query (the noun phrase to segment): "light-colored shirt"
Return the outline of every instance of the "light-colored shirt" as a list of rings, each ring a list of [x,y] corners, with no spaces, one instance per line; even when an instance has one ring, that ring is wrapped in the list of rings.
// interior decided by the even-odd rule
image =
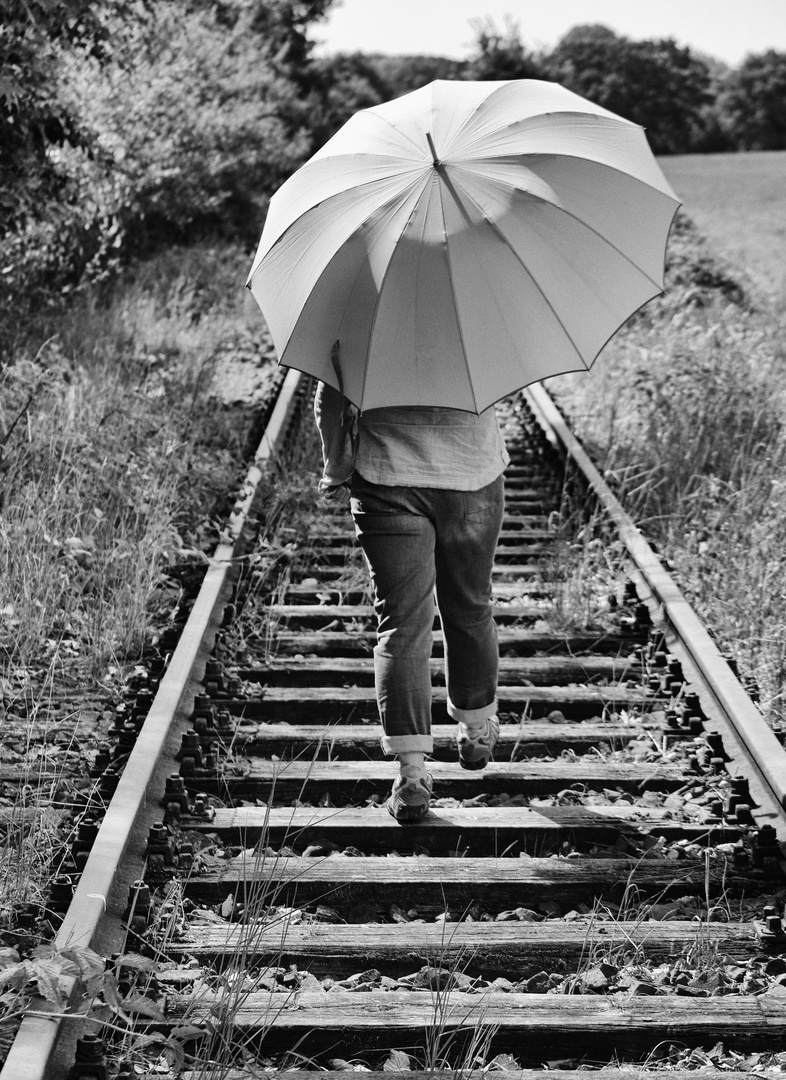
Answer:
[[[426,487],[470,491],[485,487],[502,473],[509,460],[494,408],[489,408],[479,415],[455,409],[424,407],[393,407],[373,409],[358,414],[337,391],[320,383],[315,398],[315,417],[322,441],[324,470],[320,488],[323,492],[347,482],[355,469],[368,481],[382,485]]]

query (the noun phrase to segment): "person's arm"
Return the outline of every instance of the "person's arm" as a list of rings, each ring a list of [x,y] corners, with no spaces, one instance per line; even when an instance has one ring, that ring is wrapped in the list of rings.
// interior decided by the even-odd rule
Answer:
[[[324,466],[323,473],[318,485],[320,494],[328,498],[347,499],[349,482],[354,468],[355,440],[353,407],[341,393],[328,385],[320,382],[317,387],[314,402],[314,416],[321,440]]]

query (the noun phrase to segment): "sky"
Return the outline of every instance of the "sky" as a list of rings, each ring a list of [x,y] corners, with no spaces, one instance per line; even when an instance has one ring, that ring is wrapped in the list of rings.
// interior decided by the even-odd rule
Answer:
[[[339,52],[423,53],[460,58],[468,57],[474,36],[470,20],[490,16],[501,30],[508,14],[518,26],[524,43],[531,48],[551,48],[566,31],[580,23],[601,23],[620,34],[633,38],[674,37],[678,42],[736,67],[748,53],[762,52],[770,48],[786,52],[786,0],[337,0],[328,20],[312,28],[311,37],[318,42],[317,55]]]

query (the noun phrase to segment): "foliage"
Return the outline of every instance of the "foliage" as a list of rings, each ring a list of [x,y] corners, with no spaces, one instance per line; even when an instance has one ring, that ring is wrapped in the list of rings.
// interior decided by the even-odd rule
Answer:
[[[66,151],[94,160],[99,172],[94,133],[85,127],[72,103],[61,94],[62,59],[68,54],[101,68],[118,62],[126,43],[125,28],[131,18],[144,22],[147,12],[146,0],[62,0],[58,4],[37,0],[10,0],[4,6],[0,48],[0,142],[4,148],[0,164],[0,298],[7,309],[17,304],[31,284],[39,286],[54,275],[67,286],[78,280],[85,266],[98,255],[101,244],[95,224],[93,200],[62,161]]]
[[[312,96],[315,106],[315,114],[312,124],[314,143],[319,146],[326,141],[357,111],[374,106],[390,97],[389,86],[378,69],[374,59],[362,53],[357,52],[314,61],[313,67],[314,81]]]
[[[635,41],[612,33],[604,28],[590,26],[575,29],[563,38],[547,58],[545,66],[549,77],[598,104],[646,128],[650,144],[655,153],[685,152],[693,145],[704,122],[702,110],[709,102],[710,75],[706,64],[688,49],[669,39]]]
[[[424,86],[437,79],[459,80],[467,77],[467,62],[438,56],[421,55],[388,56],[375,54],[370,57],[385,86],[386,98],[393,98]]]
[[[26,297],[34,290],[38,302],[60,298],[84,281],[99,281],[113,274],[128,255],[207,229],[236,231],[250,237],[258,232],[270,192],[311,150],[309,107],[304,96],[308,82],[309,24],[324,13],[332,0],[178,0],[155,6],[147,0],[68,0],[59,4],[14,2],[2,36],[3,58],[1,134],[11,136],[0,176],[0,268],[6,310],[24,317]]]
[[[769,50],[763,53],[748,56],[738,69],[729,72],[720,94],[720,111],[734,146],[744,150],[786,150],[786,110],[783,105],[786,100],[786,53]]]
[[[426,85],[436,79],[459,79],[467,77],[467,67],[464,62],[424,55],[404,56],[391,56],[356,52],[316,59],[311,64],[312,88],[310,99],[313,106],[311,117],[311,136],[315,146],[321,145],[329,138],[357,111],[397,97]]]
[[[524,46],[517,24],[508,16],[503,30],[498,29],[492,18],[473,20],[473,28],[475,35],[474,52],[464,77],[475,80],[503,80],[545,77],[542,62]]]

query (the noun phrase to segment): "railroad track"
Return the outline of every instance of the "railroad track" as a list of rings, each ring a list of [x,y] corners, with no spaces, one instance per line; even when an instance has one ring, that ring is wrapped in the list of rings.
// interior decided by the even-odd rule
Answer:
[[[118,1075],[159,1050],[181,1076],[257,1076],[272,1068],[310,1066],[341,1072],[355,1063],[388,1071],[521,1067],[648,1060],[675,1047],[711,1047],[720,1040],[734,1053],[777,1051],[786,1036],[786,979],[783,856],[786,754],[672,581],[595,471],[544,391],[534,388],[500,410],[512,461],[506,475],[506,512],[493,582],[501,655],[499,702],[502,732],[496,761],[480,774],[459,769],[446,716],[440,632],[434,626],[434,806],[422,823],[401,827],[383,809],[395,767],[380,754],[373,686],[373,613],[347,510],[337,509],[287,517],[269,485],[308,438],[309,387],[292,372],[286,381],[237,506],[180,639],[146,683],[123,726],[128,752],[103,765],[108,807],[86,808],[71,875],[60,879],[53,904],[63,908],[54,952],[91,949],[113,960],[112,977],[96,980],[113,1015],[93,1004],[86,1024],[39,1000],[25,1018],[2,1074],[3,1080]],[[569,602],[570,577],[553,550],[575,551],[555,526],[569,505],[583,535],[612,536],[626,546],[625,574],[610,582],[616,605],[588,628]],[[305,506],[306,481],[292,485],[287,501]],[[598,559],[596,538],[584,554],[585,574]],[[84,999],[84,980],[74,979],[71,1008]]]

